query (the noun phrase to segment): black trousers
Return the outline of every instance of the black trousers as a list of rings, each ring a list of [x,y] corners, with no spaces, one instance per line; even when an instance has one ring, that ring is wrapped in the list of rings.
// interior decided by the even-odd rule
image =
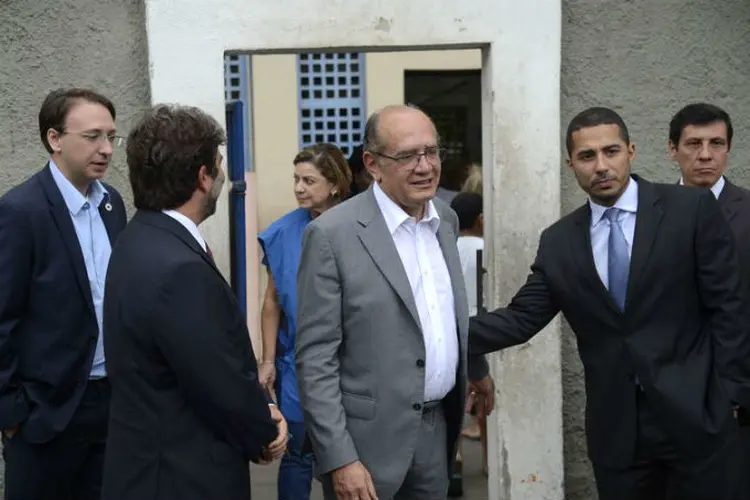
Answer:
[[[625,469],[614,469],[593,465],[600,500],[739,500],[743,498],[741,490],[743,460],[742,445],[738,427],[734,436],[729,436],[722,447],[711,456],[696,458],[687,456],[674,446],[671,439],[664,430],[664,425],[657,417],[642,390],[636,389],[638,393],[638,429],[636,451],[633,463]]]
[[[85,390],[80,404],[66,429],[49,442],[39,444],[26,442],[19,433],[10,438],[3,437],[3,457],[5,461],[5,500],[99,500],[101,495],[102,474],[108,422],[110,395],[110,386],[106,379],[89,381]]]

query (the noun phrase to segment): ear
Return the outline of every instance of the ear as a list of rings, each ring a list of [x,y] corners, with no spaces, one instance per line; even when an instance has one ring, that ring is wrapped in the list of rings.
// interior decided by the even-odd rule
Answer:
[[[677,154],[678,148],[671,140],[669,141],[668,142],[668,153],[671,160],[675,162],[677,161]]]
[[[47,130],[46,138],[48,143],[52,149],[54,153],[58,153],[62,150],[60,142],[62,135],[56,130],[51,128]]]
[[[570,156],[568,156],[565,160],[565,165],[568,169],[572,171],[574,170],[572,160]]]
[[[379,182],[381,174],[380,169],[377,164],[377,160],[374,154],[368,151],[363,152],[363,162],[366,169],[375,182]]]
[[[636,156],[636,147],[634,142],[630,142],[628,146],[628,155],[631,162],[635,160]]]
[[[199,168],[198,174],[198,178],[197,189],[202,192],[209,193],[214,180],[209,174],[208,168],[204,165]]]

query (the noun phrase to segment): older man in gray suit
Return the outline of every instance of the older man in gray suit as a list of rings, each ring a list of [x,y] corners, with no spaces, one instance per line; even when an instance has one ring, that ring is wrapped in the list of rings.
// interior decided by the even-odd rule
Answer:
[[[353,500],[389,499],[438,500],[446,497],[450,470],[462,421],[467,388],[467,354],[468,310],[456,242],[458,227],[457,215],[442,201],[433,199],[439,182],[442,156],[434,124],[423,112],[408,106],[391,106],[373,114],[366,124],[363,160],[375,182],[369,190],[326,212],[310,224],[305,233],[298,278],[298,316],[296,354],[299,389],[308,433],[316,458],[316,475],[322,479],[326,499]],[[473,380],[487,376],[487,365],[481,357],[471,364]]]

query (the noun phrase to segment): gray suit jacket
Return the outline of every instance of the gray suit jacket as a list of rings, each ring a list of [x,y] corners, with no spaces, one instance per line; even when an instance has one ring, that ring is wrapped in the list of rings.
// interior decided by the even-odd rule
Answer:
[[[296,346],[297,375],[306,427],[316,458],[316,475],[321,476],[359,459],[371,474],[380,497],[393,496],[404,479],[415,451],[423,401],[425,348],[415,301],[396,247],[371,189],[328,211],[309,224],[305,232],[298,276],[298,316]],[[458,221],[454,212],[442,200],[434,199],[441,220],[437,236],[451,277],[455,304],[460,350],[457,384],[444,401],[444,411],[448,427],[448,437],[445,449],[452,464],[461,426],[467,387],[467,357],[468,307],[456,244]],[[486,362],[481,358],[472,363],[474,380],[487,373]]]

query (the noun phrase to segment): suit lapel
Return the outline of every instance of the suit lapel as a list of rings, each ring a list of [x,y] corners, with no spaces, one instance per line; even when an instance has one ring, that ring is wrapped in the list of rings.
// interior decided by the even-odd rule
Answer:
[[[368,253],[380,271],[400,298],[416,323],[421,328],[421,323],[419,318],[415,300],[404,267],[384,218],[376,202],[372,187],[363,195],[363,205],[358,222],[363,226],[358,235]]]
[[[50,211],[60,234],[73,268],[77,283],[91,311],[95,315],[93,302],[84,260],[79,241],[72,222],[70,213],[58,188],[47,165],[41,174],[40,179],[50,206]]]
[[[456,242],[457,237],[454,232],[449,223],[447,223],[441,214],[441,218],[437,236],[450,277],[452,285],[454,301],[454,309],[456,312],[456,320],[460,325],[459,318],[463,318],[468,317],[468,304],[466,298],[457,292],[457,286],[463,283],[463,276],[461,268],[460,259],[457,251]]]
[[[116,218],[110,196],[108,193],[102,202],[99,206],[98,209],[100,215],[107,232],[111,247],[114,245],[116,234],[115,232]]]
[[[573,217],[577,234],[569,240],[574,258],[581,274],[597,294],[601,296],[607,305],[615,312],[619,314],[621,312],[600,277],[597,271],[592,248],[591,235],[591,211],[588,203],[574,212]]]
[[[636,177],[639,189],[638,206],[631,259],[626,302],[626,307],[631,300],[640,280],[643,276],[663,215],[663,209],[659,198],[653,185],[642,179]]]

